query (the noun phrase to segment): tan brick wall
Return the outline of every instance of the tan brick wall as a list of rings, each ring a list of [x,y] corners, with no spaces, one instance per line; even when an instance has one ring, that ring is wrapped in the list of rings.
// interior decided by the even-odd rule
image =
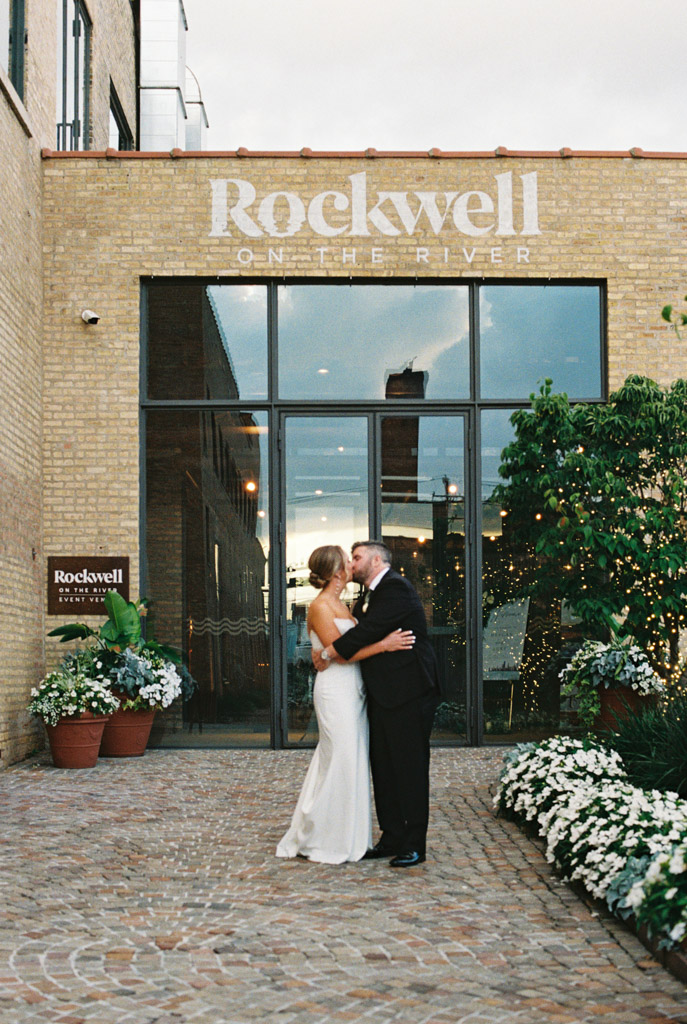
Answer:
[[[41,395],[42,365],[41,342],[42,299],[41,194],[42,169],[37,141],[30,138],[4,96],[0,92],[0,137],[3,141],[3,157],[0,161],[0,237],[3,241],[0,268],[0,620],[2,631],[0,666],[0,765],[5,767],[42,743],[42,732],[25,712],[29,688],[41,675],[43,663],[43,569],[41,523],[42,460],[41,455],[42,424]]]
[[[130,555],[134,594],[139,565],[139,394],[140,278],[147,275],[240,277],[306,275],[472,278],[603,279],[608,281],[608,346],[611,389],[634,371],[666,382],[687,374],[687,347],[660,320],[661,306],[686,294],[684,255],[686,238],[687,159],[580,158],[407,159],[232,157],[106,159],[97,156],[49,159],[45,165],[45,224],[44,554]],[[259,202],[267,193],[289,190],[307,200],[328,189],[350,194],[349,176],[365,171],[369,197],[381,191],[478,191],[496,196],[495,175],[513,172],[514,226],[519,233],[523,222],[520,175],[538,172],[540,235],[466,237],[449,225],[437,236],[424,215],[411,236],[402,228],[397,236],[318,237],[307,224],[292,238],[244,237],[233,227],[230,237],[211,237],[211,179],[238,178],[254,183],[258,199],[248,212],[255,219]],[[331,196],[324,208],[332,228],[348,224],[351,211],[335,211]],[[88,306],[102,315],[97,327],[86,327],[79,315]],[[495,220],[493,214],[473,213],[472,222],[479,227]],[[270,251],[281,253],[282,263],[270,262]],[[399,220],[387,205],[388,216],[399,227]]]
[[[26,0],[25,13],[27,38],[29,42],[25,52],[25,103],[41,146],[54,147],[56,143],[56,98],[57,20],[58,6],[55,0]]]
[[[56,145],[57,7],[55,0],[27,0],[24,99],[22,104],[5,78],[0,85],[0,135],[3,157],[0,163],[0,235],[3,244],[0,265],[0,512],[0,621],[2,625],[2,656],[0,660],[0,767],[16,761],[43,743],[43,729],[25,713],[30,688],[44,673],[45,595],[45,562],[42,538],[42,395],[43,287],[52,288],[50,255],[43,259],[42,197],[43,165],[39,148]],[[135,129],[135,53],[131,6],[128,0],[91,0],[88,6],[94,22],[92,54],[92,118],[94,142],[104,148],[108,144],[110,74],[132,125]]]
[[[91,149],[104,150],[109,143],[110,78],[114,85],[128,121],[132,134],[136,137],[136,76],[133,17],[130,0],[87,0],[86,4],[93,23],[92,31],[91,128]]]
[[[514,158],[461,160],[220,158],[58,161],[48,163],[46,174],[49,210],[47,245],[55,254],[55,271],[75,290],[87,267],[91,291],[99,280],[106,285],[101,303],[123,302],[128,318],[117,315],[117,328],[129,339],[137,330],[138,278],[145,274],[242,276],[297,274],[356,276],[570,278],[602,278],[608,281],[609,359],[612,388],[634,369],[665,381],[687,372],[687,351],[663,325],[658,314],[663,304],[685,293],[684,252],[687,235],[687,160],[595,158],[547,159]],[[232,237],[210,237],[210,179],[239,178],[253,182],[258,198],[248,212],[255,221],[259,201],[269,192],[290,190],[308,199],[327,189],[350,193],[349,175],[366,171],[369,196],[384,191],[452,191],[483,190],[495,197],[495,175],[513,171],[514,229],[521,229],[520,175],[538,172],[540,236],[466,237],[449,224],[437,237],[423,215],[413,236],[384,237],[373,231],[367,239],[344,234],[331,238],[318,237],[306,224],[294,237],[245,237],[232,224]],[[325,215],[333,228],[349,223],[351,210],[336,212],[330,198]],[[476,226],[494,221],[494,215],[472,214]],[[269,262],[269,250],[283,252],[283,263]],[[102,323],[101,334],[116,327]]]
[[[92,27],[90,58],[90,148],[104,150],[109,143],[110,78],[114,84],[134,137],[136,133],[136,64],[134,26],[130,0],[85,0]],[[29,43],[26,49],[25,88],[25,105],[30,115],[40,145],[51,148],[56,146],[57,69],[58,34],[61,30],[61,18],[58,26],[58,6],[56,0],[26,0],[26,27]]]

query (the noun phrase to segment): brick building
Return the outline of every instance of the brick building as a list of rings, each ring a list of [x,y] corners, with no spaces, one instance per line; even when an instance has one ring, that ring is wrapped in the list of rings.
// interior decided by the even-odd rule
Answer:
[[[575,400],[601,401],[633,371],[666,383],[687,373],[687,347],[660,322],[660,308],[683,295],[687,191],[686,154],[492,151],[488,153],[214,153],[191,151],[184,138],[198,142],[195,79],[183,103],[184,82],[145,62],[155,4],[103,0],[75,6],[89,21],[89,92],[84,124],[53,93],[56,24],[39,18],[18,79],[15,59],[0,77],[0,125],[8,159],[3,164],[2,352],[0,586],[4,657],[0,666],[0,761],[9,764],[36,746],[40,734],[24,712],[29,687],[57,655],[44,634],[62,619],[46,614],[47,557],[126,556],[134,590],[151,598],[157,637],[183,647],[202,687],[191,706],[160,716],[154,741],[163,745],[295,745],[312,742],[305,563],[313,546],[382,534],[423,597],[450,696],[437,717],[436,740],[450,744],[544,734],[557,726],[558,694],[546,664],[575,625],[560,607],[532,607],[516,595],[528,558],[514,543],[490,498],[511,415],[546,376]],[[65,151],[66,126],[84,145]],[[83,322],[85,308],[98,313],[97,324]],[[25,2],[27,20],[41,6]]]

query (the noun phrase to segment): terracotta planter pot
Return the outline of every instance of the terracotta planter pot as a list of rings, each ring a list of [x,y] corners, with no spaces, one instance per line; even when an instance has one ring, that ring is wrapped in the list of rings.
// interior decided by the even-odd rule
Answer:
[[[88,711],[78,716],[63,718],[54,726],[46,724],[53,763],[58,768],[78,769],[94,767],[97,761],[103,732],[109,716],[103,715],[94,715]]]
[[[655,696],[651,695],[644,696],[627,687],[620,687],[613,689],[599,688],[599,694],[601,705],[601,710],[596,723],[598,727],[608,729],[612,731],[616,729],[618,721],[622,721],[654,705],[656,701]]]
[[[134,757],[143,755],[147,746],[155,715],[155,710],[144,710],[136,711],[119,709],[110,716],[104,728],[100,750],[100,757]]]

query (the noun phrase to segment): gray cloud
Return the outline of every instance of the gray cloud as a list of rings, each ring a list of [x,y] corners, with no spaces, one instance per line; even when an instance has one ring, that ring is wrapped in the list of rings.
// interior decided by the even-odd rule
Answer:
[[[461,0],[351,0],[344,4],[323,0],[184,0],[189,23],[188,62],[199,78],[210,121],[209,148],[330,149],[429,149],[555,148],[625,149],[633,146],[677,151],[687,149],[684,102],[687,86],[684,40],[687,15],[683,0],[482,0],[477,4]]]

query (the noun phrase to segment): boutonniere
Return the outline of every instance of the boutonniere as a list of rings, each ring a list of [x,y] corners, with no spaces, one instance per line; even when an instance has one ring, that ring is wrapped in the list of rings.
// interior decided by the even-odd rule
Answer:
[[[367,612],[368,607],[370,599],[370,590],[366,590],[364,595],[361,610],[363,614]]]

